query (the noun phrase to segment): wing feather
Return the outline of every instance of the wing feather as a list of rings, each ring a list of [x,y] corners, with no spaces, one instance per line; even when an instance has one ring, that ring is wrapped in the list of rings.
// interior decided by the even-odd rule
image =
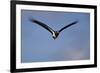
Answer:
[[[59,30],[59,32],[60,32],[69,27],[79,22],[77,21],[75,21],[73,22],[68,25],[67,25]]]
[[[30,19],[30,21],[37,24],[41,26],[47,30],[52,34],[53,34],[54,30],[42,22],[35,19]]]

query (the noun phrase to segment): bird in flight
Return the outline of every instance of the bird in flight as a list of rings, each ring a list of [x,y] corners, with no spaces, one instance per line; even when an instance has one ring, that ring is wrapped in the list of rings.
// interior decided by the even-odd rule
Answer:
[[[31,18],[30,21],[39,25],[50,32],[52,35],[53,39],[56,39],[60,33],[60,32],[69,27],[77,23],[79,21],[75,21],[69,24],[57,31],[54,30],[50,27],[44,23],[38,20]]]

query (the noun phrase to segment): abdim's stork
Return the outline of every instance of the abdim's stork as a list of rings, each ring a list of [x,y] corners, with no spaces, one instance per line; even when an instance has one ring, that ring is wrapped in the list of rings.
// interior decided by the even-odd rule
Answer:
[[[77,23],[79,21],[75,21],[69,24],[57,31],[54,30],[47,25],[42,22],[35,19],[32,19],[31,17],[30,21],[37,24],[41,26],[47,30],[51,33],[53,38],[56,39],[60,33],[60,32],[69,27]]]

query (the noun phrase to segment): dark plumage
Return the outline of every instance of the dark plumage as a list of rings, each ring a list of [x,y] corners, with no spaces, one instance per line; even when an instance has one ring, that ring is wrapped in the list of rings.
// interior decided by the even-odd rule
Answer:
[[[79,21],[75,21],[69,24],[62,28],[58,31],[55,31],[51,28],[45,24],[35,19],[30,19],[30,21],[37,24],[41,26],[47,30],[51,33],[54,39],[56,39],[60,33],[60,32],[69,27],[77,23]]]

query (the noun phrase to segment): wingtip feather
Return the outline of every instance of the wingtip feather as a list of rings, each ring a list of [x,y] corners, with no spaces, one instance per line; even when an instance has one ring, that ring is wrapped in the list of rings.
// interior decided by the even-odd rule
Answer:
[[[30,18],[28,19],[32,22],[33,22],[37,21],[33,18]]]

